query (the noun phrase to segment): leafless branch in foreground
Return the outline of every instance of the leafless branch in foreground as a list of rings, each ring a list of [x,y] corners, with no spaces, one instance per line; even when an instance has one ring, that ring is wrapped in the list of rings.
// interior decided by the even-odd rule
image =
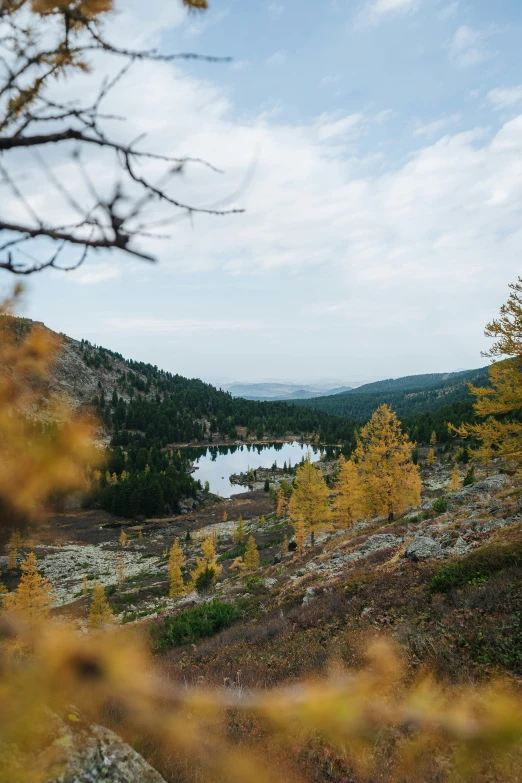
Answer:
[[[213,173],[222,173],[216,168],[200,158],[167,156],[147,151],[141,137],[129,143],[118,142],[106,129],[108,120],[122,119],[104,111],[104,104],[131,67],[141,61],[201,60],[221,63],[229,58],[206,57],[191,53],[165,55],[154,50],[140,51],[116,47],[104,38],[100,22],[102,15],[111,10],[111,0],[100,11],[100,2],[88,1],[55,4],[50,0],[40,0],[29,7],[28,0],[0,0],[0,268],[18,275],[28,275],[50,268],[69,270],[78,268],[92,251],[119,250],[130,256],[151,262],[156,259],[143,246],[152,235],[147,228],[158,221],[158,215],[149,215],[155,208],[167,208],[173,214],[161,217],[163,226],[183,214],[191,218],[195,212],[218,216],[237,213],[244,210],[223,208],[226,198],[218,206],[206,207],[177,198],[168,186],[189,166],[203,166]],[[86,105],[52,98],[57,78],[88,70],[88,57],[100,52],[122,60],[122,67],[114,77],[103,81],[94,99]],[[38,173],[41,189],[59,196],[65,208],[49,219],[24,192],[23,176],[16,174],[26,166]],[[89,171],[93,161],[92,150],[111,158],[117,175],[110,195],[100,195]],[[73,187],[64,177],[63,160],[69,160],[67,171],[75,175],[81,187]],[[199,0],[183,0],[185,5],[203,9],[205,4]],[[146,171],[152,163],[156,180]]]

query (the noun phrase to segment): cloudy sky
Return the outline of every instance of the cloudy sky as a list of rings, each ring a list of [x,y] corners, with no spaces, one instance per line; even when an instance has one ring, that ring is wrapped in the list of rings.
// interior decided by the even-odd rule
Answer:
[[[161,228],[167,235],[153,243],[159,262],[153,266],[123,257],[94,257],[75,274],[46,273],[29,281],[23,313],[73,337],[81,337],[182,374],[211,380],[320,379],[361,380],[481,366],[480,351],[488,347],[482,328],[507,297],[507,284],[519,274],[522,243],[522,7],[519,0],[238,0],[213,0],[208,14],[190,17],[172,0],[119,0],[120,15],[109,23],[112,39],[121,43],[234,57],[232,64],[143,64],[132,69],[111,98],[111,112],[127,115],[126,133],[147,133],[146,146],[168,154],[201,156],[225,171],[220,175],[195,167],[187,170],[178,184],[179,195],[201,204],[223,200],[246,209],[244,214],[218,218],[199,216]],[[49,192],[38,196],[53,206],[56,195]]]

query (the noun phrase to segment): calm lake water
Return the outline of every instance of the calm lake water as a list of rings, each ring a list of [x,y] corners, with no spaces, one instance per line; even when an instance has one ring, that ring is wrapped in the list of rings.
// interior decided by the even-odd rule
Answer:
[[[318,448],[296,442],[290,443],[276,443],[263,445],[219,446],[198,449],[190,448],[190,455],[197,469],[193,474],[194,479],[199,480],[203,486],[208,480],[211,492],[225,498],[248,491],[246,486],[230,484],[229,475],[245,472],[261,467],[268,468],[276,462],[278,467],[283,467],[285,462],[294,466],[310,453],[312,462],[320,458],[322,450]]]

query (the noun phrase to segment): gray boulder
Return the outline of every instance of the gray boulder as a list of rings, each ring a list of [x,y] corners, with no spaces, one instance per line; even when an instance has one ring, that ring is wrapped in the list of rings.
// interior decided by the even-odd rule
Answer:
[[[407,548],[404,556],[408,559],[415,561],[423,560],[431,558],[439,558],[445,556],[440,542],[429,536],[422,535],[414,538]]]
[[[50,751],[56,753],[56,767],[46,779],[46,783],[165,783],[164,778],[157,772],[133,749],[112,731],[97,725],[84,724],[81,720],[72,727],[60,719],[56,718],[56,737]]]
[[[359,547],[358,552],[365,556],[373,554],[381,550],[401,545],[403,540],[402,538],[392,534],[378,534],[369,538]]]
[[[306,605],[313,601],[316,597],[314,589],[312,587],[308,587],[305,592],[302,602],[303,605]]]

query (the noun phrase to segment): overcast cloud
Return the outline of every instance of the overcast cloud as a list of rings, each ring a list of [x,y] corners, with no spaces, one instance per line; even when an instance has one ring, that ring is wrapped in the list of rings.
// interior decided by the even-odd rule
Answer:
[[[522,245],[522,123],[520,86],[510,63],[509,35],[504,42],[493,6],[485,3],[469,19],[467,10],[449,4],[383,0],[360,6],[289,2],[242,12],[239,2],[215,3],[207,19],[188,19],[172,0],[123,4],[126,9],[112,29],[129,44],[233,54],[245,67],[143,64],[133,68],[115,93],[110,111],[130,118],[117,132],[129,138],[144,132],[156,151],[203,157],[225,171],[221,176],[194,165],[175,184],[177,194],[203,206],[225,200],[247,212],[222,218],[198,216],[162,228],[166,235],[147,246],[159,257],[158,266],[99,256],[74,275],[51,274],[31,281],[25,312],[57,329],[181,373],[206,378],[371,378],[479,366],[486,343],[483,324],[496,314],[520,268]],[[28,197],[40,211],[65,209],[59,198],[32,180],[22,158],[17,169]],[[100,159],[92,167],[99,188],[111,186],[115,172]],[[515,4],[508,24],[520,32],[521,16]],[[363,12],[380,20],[356,32]],[[82,188],[77,171],[70,168],[70,187]],[[302,17],[303,27],[296,38],[295,15]]]

